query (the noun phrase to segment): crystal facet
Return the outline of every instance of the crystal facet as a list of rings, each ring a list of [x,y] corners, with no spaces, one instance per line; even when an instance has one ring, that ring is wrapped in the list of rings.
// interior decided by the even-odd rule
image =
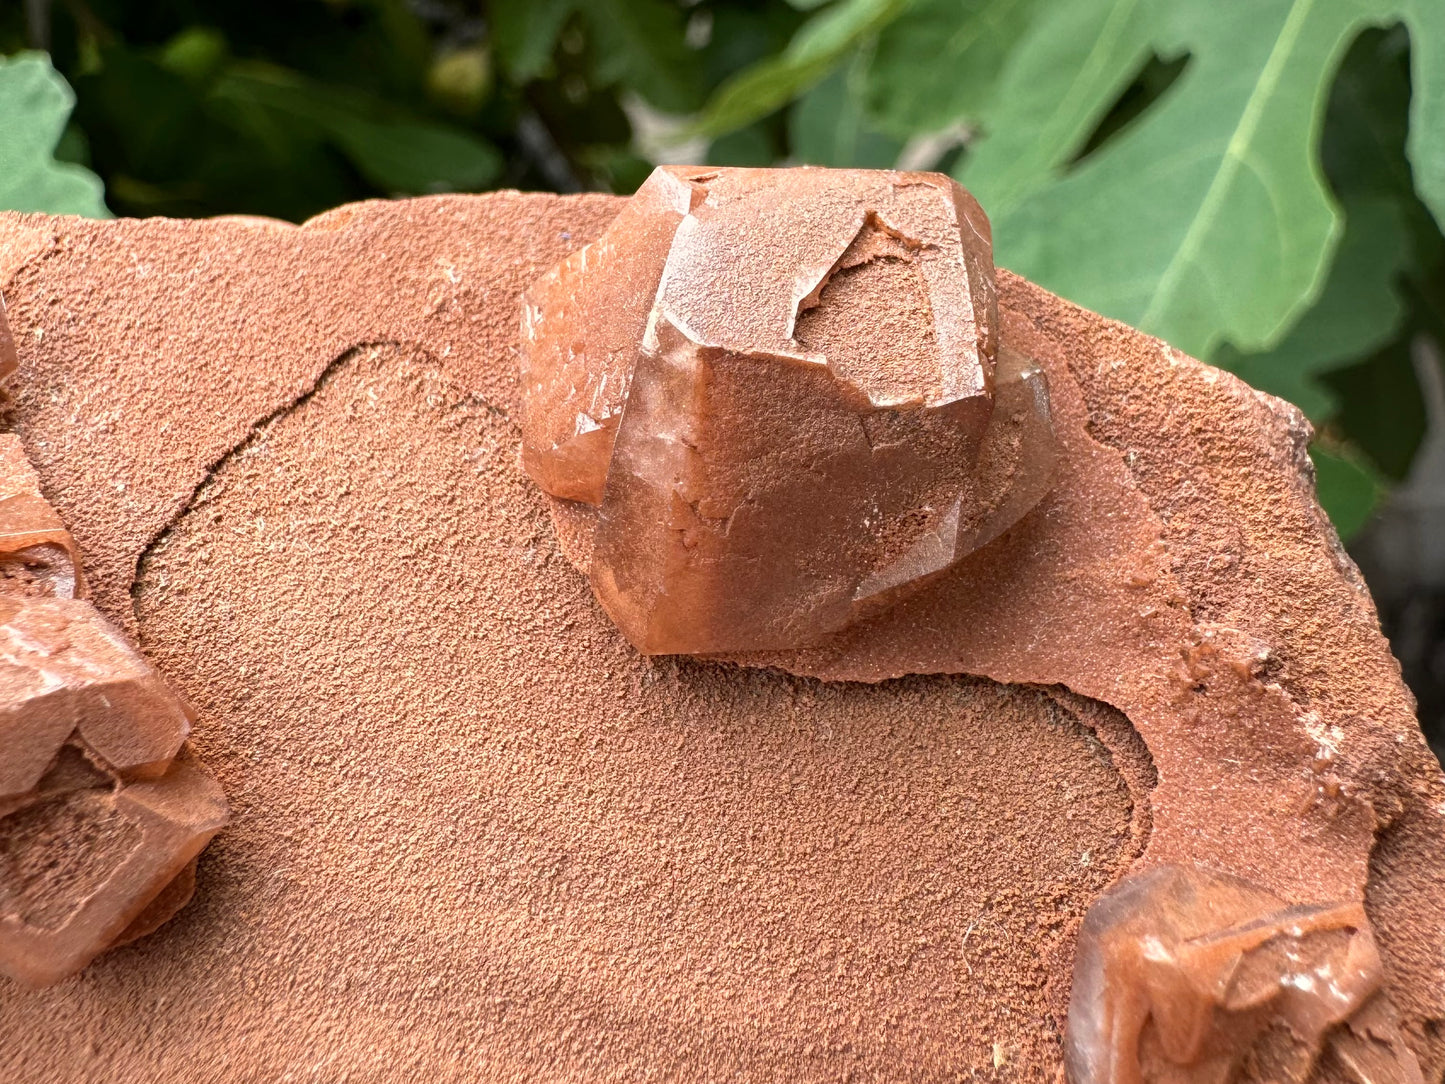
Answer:
[[[1089,911],[1080,930],[1066,1037],[1066,1062],[1072,1084],[1225,1084],[1249,1059],[1270,1069],[1261,1079],[1307,1079],[1322,1057],[1332,1058],[1364,1084],[1421,1084],[1421,1070],[1395,1023],[1393,1010],[1382,992],[1384,968],[1362,905],[1357,902],[1320,906],[1289,906],[1268,892],[1236,878],[1177,866],[1160,866],[1130,876],[1101,897]]]
[[[38,479],[25,454],[18,437],[4,433],[0,438],[0,595],[72,598],[85,594],[79,555],[73,539],[54,510],[41,494]]]
[[[190,727],[190,710],[88,601],[56,598],[0,598],[0,885],[0,970],[21,982],[39,986],[73,973],[114,943],[142,935],[170,916],[188,897],[187,867],[227,818],[226,803],[217,783],[191,760],[177,758]]]
[[[1000,344],[989,225],[973,197],[942,175],[854,170],[714,170],[665,167],[656,171],[604,235],[549,274],[529,293],[525,306],[523,466],[550,496],[582,504],[564,513],[592,519],[589,573],[598,599],[632,642],[645,653],[712,653],[796,647],[818,640],[904,597],[1016,523],[1052,485],[1054,452],[1044,375],[1030,360]]]

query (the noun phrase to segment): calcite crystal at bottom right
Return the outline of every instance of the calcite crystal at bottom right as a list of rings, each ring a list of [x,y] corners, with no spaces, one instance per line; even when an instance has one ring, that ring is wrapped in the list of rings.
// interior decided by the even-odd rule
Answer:
[[[1066,1063],[1071,1084],[1227,1084],[1245,1073],[1253,1080],[1303,1081],[1327,1064],[1330,1078],[1363,1084],[1424,1084],[1419,1064],[1401,1034],[1383,986],[1384,967],[1361,903],[1292,907],[1267,892],[1234,877],[1166,864],[1129,875],[1092,906],[1080,931],[1067,1028]]]

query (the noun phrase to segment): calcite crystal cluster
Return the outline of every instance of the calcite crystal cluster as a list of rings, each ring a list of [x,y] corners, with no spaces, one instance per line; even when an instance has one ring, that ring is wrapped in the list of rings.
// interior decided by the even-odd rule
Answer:
[[[227,818],[227,805],[216,781],[182,753],[192,720],[189,708],[86,598],[76,545],[47,501],[15,435],[0,436],[0,972],[30,986],[51,983],[83,968],[100,952],[152,932],[187,902],[194,884],[194,859]]]
[[[0,441],[0,596],[75,598],[85,593],[79,553],[69,532],[41,493],[34,471],[13,437],[2,437]]]
[[[820,639],[904,598],[1013,525],[1052,484],[1053,450],[1045,376],[1029,358],[1001,347],[989,222],[971,195],[943,175],[870,171],[734,169],[658,168],[601,239],[575,253],[533,287],[524,304],[522,465],[590,538],[584,557],[597,598],[643,653],[712,653],[794,647]]]
[[[1385,970],[1363,906],[1358,901],[1326,906],[1289,906],[1270,893],[1235,877],[1165,864],[1127,877],[1095,903],[1082,925],[1071,993],[1066,1061],[1071,1084],[1217,1084],[1242,1078],[1302,1080],[1324,1062],[1332,1075],[1365,1084],[1423,1084],[1423,1075],[1401,1032],[1393,1005],[1382,991]]]

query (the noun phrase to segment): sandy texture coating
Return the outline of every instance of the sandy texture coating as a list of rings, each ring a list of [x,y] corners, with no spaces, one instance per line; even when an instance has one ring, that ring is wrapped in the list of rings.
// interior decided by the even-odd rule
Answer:
[[[0,999],[0,1080],[381,1080],[721,1078],[1051,1080],[1057,1071],[1075,933],[1092,900],[1139,861],[1220,861],[1288,901],[1365,900],[1405,1029],[1431,1081],[1445,1068],[1445,864],[1440,820],[1445,794],[1365,592],[1313,501],[1297,414],[1152,340],[999,273],[1003,330],[1047,366],[1063,445],[1060,486],[1019,526],[966,561],[941,587],[820,650],[766,659],[796,673],[637,657],[560,554],[541,496],[517,471],[516,305],[524,287],[607,225],[617,200],[501,195],[348,206],[305,226],[0,218],[0,278],[19,359],[14,423],[52,501],[81,544],[94,597],[199,710],[193,744],[225,788],[235,820],[201,859],[196,900],[172,923],[57,988]],[[966,673],[854,684],[921,670]]]

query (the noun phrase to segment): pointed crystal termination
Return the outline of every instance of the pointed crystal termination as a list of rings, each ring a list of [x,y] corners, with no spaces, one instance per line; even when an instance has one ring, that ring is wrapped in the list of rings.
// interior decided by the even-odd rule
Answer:
[[[0,596],[76,598],[83,596],[85,591],[77,546],[56,512],[41,494],[38,479],[25,454],[18,437],[12,434],[0,434]]]
[[[1089,911],[1080,930],[1066,1034],[1066,1065],[1070,1084],[1225,1084],[1236,1079],[1306,1081],[1327,1065],[1325,1077],[1367,1084],[1424,1084],[1419,1064],[1404,1039],[1383,987],[1383,965],[1361,903],[1292,907],[1260,888],[1232,877],[1174,866],[1160,866],[1129,876],[1099,899]]]
[[[220,786],[193,761],[178,756],[190,728],[191,711],[88,601],[57,598],[0,598],[0,972],[28,985],[47,985],[79,970],[112,944],[144,935],[171,916],[189,897],[188,866],[228,817]]]
[[[546,493],[573,504],[553,512],[592,520],[589,574],[601,604],[643,653],[714,653],[793,648],[813,643],[909,595],[1020,520],[1053,485],[1054,450],[1045,377],[1037,366],[1000,343],[989,224],[971,195],[942,175],[859,170],[663,168],[655,172],[602,237],[564,262],[528,292],[523,319],[523,466]]]
[[[652,302],[652,291],[676,227],[691,209],[698,190],[667,171],[657,170],[633,197],[603,237],[569,257],[532,287],[524,300],[522,379],[525,402],[522,459],[525,469],[549,494],[595,505],[601,501],[615,434],[626,399],[635,356]]]
[[[9,326],[3,297],[0,297],[0,381],[4,380],[13,374],[18,368],[18,356],[13,336]]]

